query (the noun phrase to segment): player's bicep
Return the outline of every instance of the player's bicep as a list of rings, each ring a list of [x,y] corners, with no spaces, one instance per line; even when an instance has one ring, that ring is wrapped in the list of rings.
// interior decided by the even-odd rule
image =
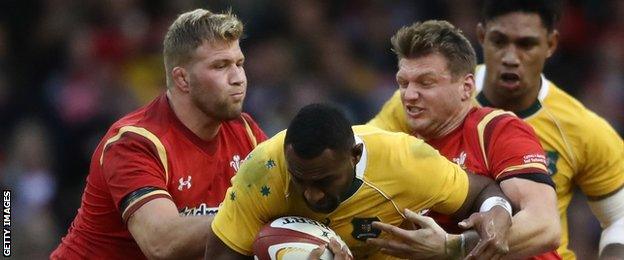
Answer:
[[[546,162],[546,157],[542,147],[534,131],[529,125],[517,118],[507,115],[501,115],[499,120],[492,120],[486,127],[483,138],[490,138],[484,143],[488,144],[485,147],[487,156],[486,161],[487,161],[493,178],[500,182],[505,179],[526,174],[543,174],[548,177]]]
[[[179,216],[175,204],[170,199],[164,198],[157,198],[147,202],[136,210],[128,219],[128,229],[143,252],[147,254],[154,251],[154,248],[157,243],[153,242],[159,237],[161,237],[163,229],[170,220]]]
[[[556,205],[557,200],[555,191],[552,186],[542,183],[522,178],[510,178],[500,182],[500,186],[502,191],[509,199],[514,209],[514,212],[528,208],[535,210],[547,211],[554,216],[558,215]]]

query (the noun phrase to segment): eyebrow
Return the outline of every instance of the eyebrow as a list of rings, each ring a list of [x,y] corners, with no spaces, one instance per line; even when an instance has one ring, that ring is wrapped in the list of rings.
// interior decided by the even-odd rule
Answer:
[[[528,41],[526,40],[533,41],[539,41],[539,36],[531,35],[527,35],[529,36],[523,36],[516,39],[514,40],[517,41]],[[493,30],[491,31],[492,35],[489,37],[494,37],[494,36],[498,37],[502,37],[506,39],[510,39],[509,35],[498,30]]]
[[[316,181],[327,177],[328,176],[322,176],[324,175],[318,176],[323,173],[323,171],[319,169],[313,169],[313,171],[311,171],[305,174],[300,173],[298,170],[290,166],[287,167],[288,170],[294,178],[299,179],[306,179],[306,181]]]
[[[242,60],[243,62],[245,59],[244,57],[240,59],[233,59],[225,58],[221,58],[210,61],[210,63],[216,63],[220,62],[229,63],[240,61]]]

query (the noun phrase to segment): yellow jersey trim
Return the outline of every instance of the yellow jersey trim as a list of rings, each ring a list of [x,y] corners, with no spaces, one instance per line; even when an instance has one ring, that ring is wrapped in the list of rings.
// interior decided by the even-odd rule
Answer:
[[[242,116],[241,117],[244,123],[246,132],[252,144],[252,148],[255,148],[257,145],[257,140],[249,124],[245,118],[246,117]]]
[[[168,184],[168,180],[169,176],[168,167],[167,154],[164,146],[157,136],[152,133],[146,129],[141,127],[131,126],[125,126],[120,128],[117,134],[107,140],[102,150],[102,153],[100,157],[100,165],[103,165],[103,159],[105,150],[108,145],[120,139],[123,134],[127,132],[135,133],[144,137],[154,144],[157,150],[160,161],[164,168],[165,172],[165,183]]]
[[[140,202],[144,199],[148,197],[160,194],[165,195],[169,197],[171,197],[171,196],[167,191],[163,190],[155,190],[153,191],[148,193],[141,196],[137,198],[127,206],[126,207],[122,213],[122,219],[126,220],[126,215],[125,217],[126,212],[130,209],[132,209],[135,204]]]
[[[485,163],[488,170],[490,169],[489,165],[489,161],[486,152],[485,142],[484,137],[484,133],[485,129],[490,122],[495,118],[501,115],[515,115],[511,112],[507,112],[499,110],[494,110],[488,114],[478,123],[477,128],[479,140],[479,142],[481,149],[482,155]]]
[[[496,175],[498,176],[501,174],[512,171],[530,168],[535,168],[545,171],[543,172],[548,172],[548,171],[545,165],[540,163],[530,163],[526,164],[518,165],[508,167]]]

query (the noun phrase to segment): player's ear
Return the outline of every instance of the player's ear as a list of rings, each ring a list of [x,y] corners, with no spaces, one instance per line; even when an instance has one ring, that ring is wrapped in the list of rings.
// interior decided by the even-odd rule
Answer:
[[[357,164],[361,158],[363,151],[363,143],[358,143],[360,144],[355,144],[352,149],[352,157],[354,161],[354,164]]]
[[[185,68],[179,67],[174,67],[172,70],[172,77],[175,87],[181,91],[187,94],[190,90],[190,85],[188,81],[188,73]]]
[[[471,100],[473,93],[474,92],[476,83],[475,84],[474,74],[470,73],[464,75],[462,80],[461,97],[461,101]]]
[[[553,31],[547,34],[547,40],[548,50],[547,57],[550,57],[555,51],[558,45],[559,38],[559,34],[558,30],[554,29],[553,30]]]
[[[479,22],[476,27],[476,32],[477,38],[480,44],[483,45],[485,36],[485,25],[481,22]]]

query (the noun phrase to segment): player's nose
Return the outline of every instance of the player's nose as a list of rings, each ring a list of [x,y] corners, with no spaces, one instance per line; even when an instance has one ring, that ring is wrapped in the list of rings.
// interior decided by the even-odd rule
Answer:
[[[247,79],[246,78],[245,70],[241,67],[235,66],[234,67],[230,72],[229,79],[231,85],[237,86],[241,86],[245,85]]]
[[[502,57],[502,62],[505,66],[514,67],[518,66],[520,62],[520,60],[517,48],[513,47],[515,46],[510,46],[509,48],[505,49],[505,50]]]
[[[420,94],[417,88],[413,86],[409,86],[405,89],[404,98],[405,100],[409,101],[413,100],[417,100],[420,96]]]

